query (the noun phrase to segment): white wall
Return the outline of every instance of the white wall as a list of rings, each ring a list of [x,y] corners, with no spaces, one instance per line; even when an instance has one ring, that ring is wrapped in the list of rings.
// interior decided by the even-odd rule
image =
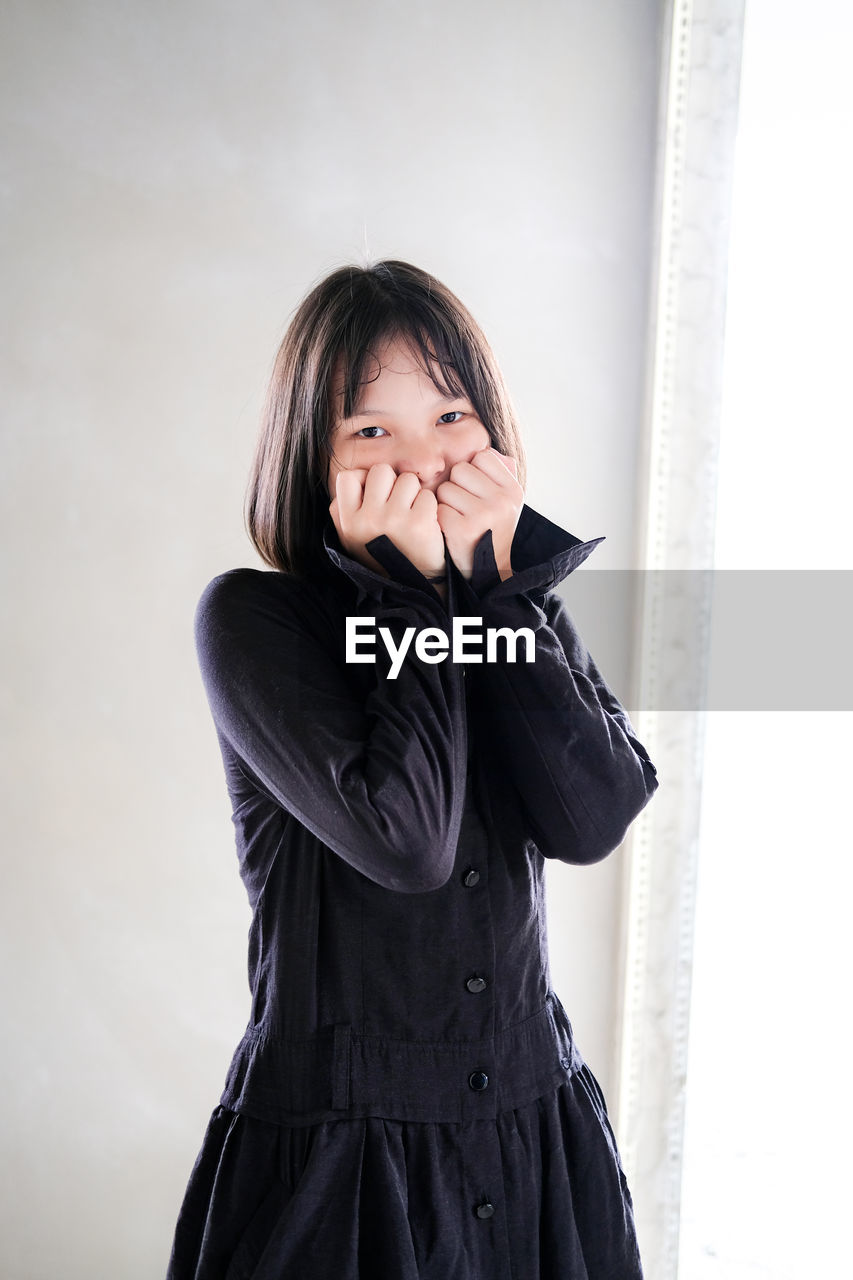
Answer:
[[[192,613],[203,584],[226,567],[259,564],[242,530],[241,505],[260,395],[286,318],[308,285],[334,266],[362,255],[406,257],[442,277],[478,315],[501,359],[525,423],[533,505],[584,538],[606,533],[595,568],[631,567],[636,448],[641,412],[657,81],[659,0],[391,3],[246,4],[8,0],[2,17],[6,330],[3,344],[5,689],[9,742],[5,763],[3,1104],[6,1154],[0,1226],[3,1280],[116,1276],[138,1280],[163,1273],[181,1193],[249,1010],[244,968],[248,909],[237,874],[224,778],[192,646]],[[553,976],[589,1062],[609,1090],[617,947],[619,854],[594,869],[555,867],[550,878]],[[586,637],[619,693],[629,660],[624,636]]]

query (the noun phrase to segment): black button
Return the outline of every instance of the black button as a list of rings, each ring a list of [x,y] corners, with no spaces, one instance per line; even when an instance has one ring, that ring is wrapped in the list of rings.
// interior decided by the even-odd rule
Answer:
[[[471,1089],[475,1091],[482,1091],[487,1088],[489,1081],[487,1074],[481,1071],[475,1071],[469,1077],[468,1083]]]
[[[487,986],[485,979],[479,976],[473,976],[467,980],[466,985],[469,992],[474,993],[482,992]]]
[[[479,1219],[487,1219],[494,1215],[494,1206],[487,1200],[476,1206],[476,1214]]]
[[[463,882],[466,887],[473,887],[480,881],[480,874],[476,869],[470,868],[466,872],[463,878]]]

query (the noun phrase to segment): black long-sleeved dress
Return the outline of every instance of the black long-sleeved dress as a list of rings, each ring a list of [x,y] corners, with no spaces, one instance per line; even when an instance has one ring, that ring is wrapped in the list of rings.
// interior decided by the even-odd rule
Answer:
[[[250,1018],[191,1174],[177,1224],[167,1280],[637,1280],[641,1275],[631,1201],[600,1088],[575,1045],[570,1023],[550,983],[545,924],[544,857],[591,864],[614,850],[657,787],[656,773],[625,712],[602,679],[554,588],[602,541],[582,542],[525,506],[512,544],[513,577],[500,582],[488,533],[477,547],[472,580],[463,580],[448,557],[448,605],[386,537],[368,548],[392,576],[383,578],[343,553],[330,520],[324,538],[328,567],[309,581],[279,572],[237,568],[210,581],[196,610],[196,645],[231,795],[239,868],[253,912],[249,935]],[[394,680],[384,644],[376,644],[376,664],[345,662],[347,616],[375,619],[398,643],[406,627],[451,629],[451,616],[477,618],[485,627],[531,628],[536,660],[510,662],[500,641],[492,663],[423,662],[411,647]]]

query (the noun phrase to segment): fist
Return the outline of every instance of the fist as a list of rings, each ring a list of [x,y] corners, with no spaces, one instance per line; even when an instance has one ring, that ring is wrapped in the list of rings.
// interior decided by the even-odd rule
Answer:
[[[379,463],[367,469],[341,470],[335,476],[336,494],[330,506],[330,512],[342,545],[347,552],[366,566],[385,576],[388,572],[366,551],[366,544],[375,537],[385,534],[405,557],[426,577],[441,575],[445,567],[443,534],[437,519],[438,503],[432,491],[421,487],[418,476],[411,472],[396,474],[390,463]]]
[[[449,479],[438,486],[438,522],[452,560],[464,577],[471,578],[474,550],[485,532],[491,530],[496,564],[502,581],[512,575],[510,553],[514,535],[524,502],[524,493],[516,477],[516,461],[489,446],[475,454],[470,461],[460,461],[453,466]]]

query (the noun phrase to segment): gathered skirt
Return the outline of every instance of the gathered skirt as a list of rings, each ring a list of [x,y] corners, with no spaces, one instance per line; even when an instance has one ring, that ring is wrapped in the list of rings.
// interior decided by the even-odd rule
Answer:
[[[572,1076],[551,1093],[492,1119],[450,1123],[423,1123],[375,1118],[333,1120],[302,1128],[282,1125],[215,1106],[185,1192],[176,1227],[166,1280],[642,1280],[631,1199],[601,1089],[585,1062]]]

